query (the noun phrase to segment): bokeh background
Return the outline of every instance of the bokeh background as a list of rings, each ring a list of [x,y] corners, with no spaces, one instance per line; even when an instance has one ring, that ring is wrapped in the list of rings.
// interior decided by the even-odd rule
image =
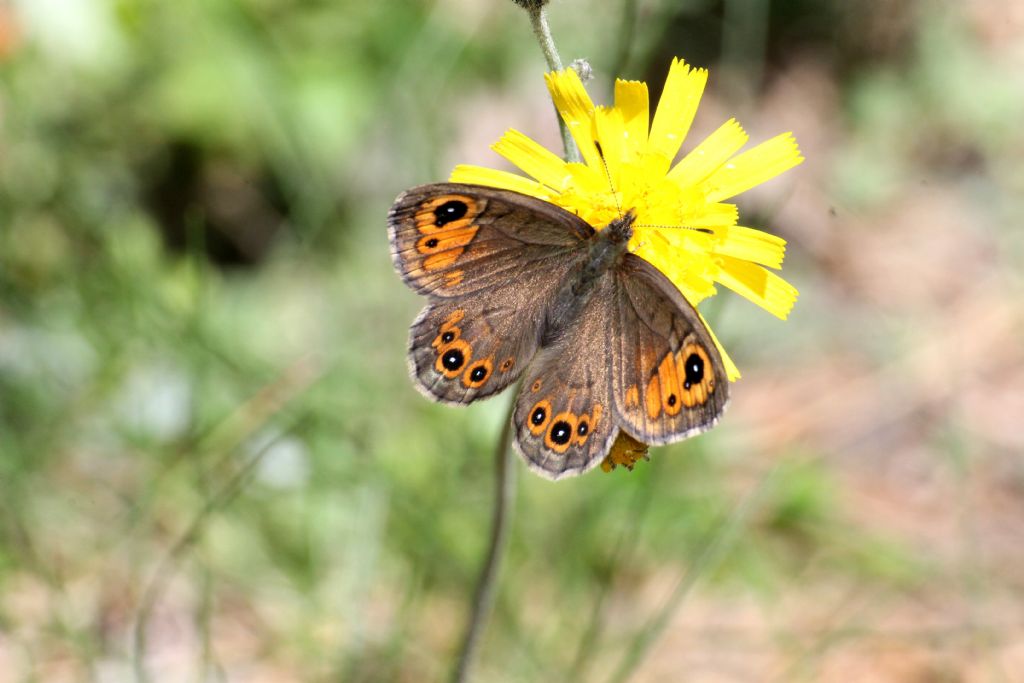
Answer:
[[[348,0],[8,0],[0,3],[0,681],[420,681],[446,678],[464,624],[491,517],[494,445],[509,396],[456,410],[426,402],[405,377],[406,329],[422,302],[400,283],[388,259],[384,217],[394,196],[407,186],[444,179],[456,162],[503,166],[487,146],[512,125],[558,150],[558,131],[541,76],[545,67],[523,12],[507,0],[364,2]],[[656,94],[673,55],[711,69],[710,84],[685,151],[732,115],[759,141],[792,129],[807,163],[739,199],[745,224],[771,229],[790,241],[784,273],[802,293],[785,324],[725,291],[703,311],[744,372],[723,423],[709,435],[654,451],[639,467],[550,484],[520,467],[511,545],[478,669],[479,681],[1024,681],[1024,4],[1015,0],[554,0],[549,17],[563,59],[589,58],[594,98],[607,102],[613,75],[646,79]]]

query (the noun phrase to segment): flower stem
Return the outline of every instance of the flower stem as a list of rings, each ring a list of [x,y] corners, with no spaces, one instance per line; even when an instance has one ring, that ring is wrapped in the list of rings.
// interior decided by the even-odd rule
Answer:
[[[560,71],[564,68],[554,43],[547,20],[546,14],[540,2],[527,8],[532,29],[544,55],[550,71]],[[581,158],[577,147],[568,127],[556,109],[556,117],[559,124],[565,151],[565,159],[569,162],[579,162]]]
[[[507,546],[508,531],[516,487],[514,460],[511,456],[512,414],[516,401],[510,401],[508,413],[505,417],[504,426],[495,451],[495,496],[493,505],[489,549],[475,589],[468,622],[457,661],[450,680],[454,683],[463,683],[468,680],[482,636],[492,609],[496,592],[498,576]]]

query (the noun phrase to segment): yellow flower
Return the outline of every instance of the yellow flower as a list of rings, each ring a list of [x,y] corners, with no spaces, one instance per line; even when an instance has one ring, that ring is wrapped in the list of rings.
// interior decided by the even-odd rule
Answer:
[[[737,155],[749,137],[735,120],[728,120],[673,166],[673,162],[691,125],[707,80],[707,70],[690,68],[680,60],[673,60],[658,106],[651,121],[647,86],[644,82],[616,80],[614,107],[595,107],[576,72],[570,69],[545,75],[553,101],[580,149],[584,163],[568,163],[515,129],[507,131],[492,148],[532,177],[477,166],[461,165],[454,169],[449,180],[509,189],[548,201],[576,213],[599,231],[628,208],[635,209],[637,217],[629,249],[662,271],[694,306],[716,293],[716,281],[784,320],[795,303],[798,290],[767,268],[781,268],[786,241],[776,236],[738,224],[738,207],[725,201],[803,162],[794,137],[786,132]],[[741,374],[716,339],[731,381]]]

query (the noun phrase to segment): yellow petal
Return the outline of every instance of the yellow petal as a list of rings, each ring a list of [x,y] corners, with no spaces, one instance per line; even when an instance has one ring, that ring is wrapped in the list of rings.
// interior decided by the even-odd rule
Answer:
[[[747,142],[748,136],[734,118],[730,119],[711,134],[694,149],[690,152],[669,172],[668,177],[683,188],[701,182],[721,166]]]
[[[628,153],[626,160],[631,161],[640,156],[647,147],[648,135],[648,129],[650,124],[649,111],[649,97],[646,83],[637,81],[616,80],[614,96],[614,108],[621,112],[626,129]]]
[[[537,180],[557,191],[561,190],[569,178],[569,174],[566,169],[566,162],[558,156],[519,131],[510,128],[492,147],[493,150]]]
[[[773,268],[780,268],[785,254],[785,240],[780,237],[755,229],[739,226],[731,226],[714,229],[715,236],[720,240],[713,248],[714,253],[730,256],[737,259],[749,261]]]
[[[784,133],[760,144],[735,158],[722,166],[702,183],[708,201],[720,201],[736,195],[766,181],[799,164],[804,160],[791,133]]]
[[[598,107],[595,111],[594,122],[596,137],[600,145],[603,160],[599,161],[598,171],[602,173],[607,172],[607,188],[609,192],[619,187],[620,170],[627,156],[627,136],[625,123],[621,112],[616,108]]]
[[[722,268],[715,279],[722,284],[783,320],[786,319],[796,300],[798,293],[794,287],[777,275],[756,264],[726,256],[718,256]]]
[[[544,75],[555,106],[564,120],[579,148],[584,160],[591,165],[600,165],[600,159],[594,144],[592,117],[595,108],[578,75],[572,68],[557,72],[550,72]]]
[[[654,116],[649,137],[648,150],[658,153],[670,160],[674,159],[691,125],[706,84],[708,73],[703,69],[690,69],[682,60],[674,59]]]
[[[449,181],[452,182],[481,185],[515,191],[545,200],[550,201],[553,193],[540,183],[510,172],[471,165],[462,164],[455,167],[449,177]]]
[[[734,225],[738,219],[738,209],[735,205],[726,203],[717,203],[715,204],[700,204],[696,209],[685,216],[683,220],[683,226],[699,228],[718,228]]]
[[[720,342],[712,329],[702,314],[698,310],[698,315],[709,333],[722,358],[728,379],[732,382],[738,380],[741,376],[741,374],[722,344]]]

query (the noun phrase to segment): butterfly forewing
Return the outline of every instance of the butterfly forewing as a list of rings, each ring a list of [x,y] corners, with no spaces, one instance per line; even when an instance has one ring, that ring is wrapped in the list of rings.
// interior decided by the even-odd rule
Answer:
[[[718,350],[695,310],[668,279],[647,262],[631,254],[626,254],[616,271],[615,315],[611,327],[612,347],[610,351],[612,384],[617,418],[626,431],[644,443],[662,444],[678,440],[705,430],[715,425],[728,400],[728,383]]]
[[[581,219],[547,202],[514,192],[469,185],[445,183],[416,187],[398,197],[389,214],[389,240],[393,260],[404,281],[417,292],[439,298],[451,298],[515,282],[523,270],[532,267],[553,268],[569,253],[580,248],[595,231]]]

